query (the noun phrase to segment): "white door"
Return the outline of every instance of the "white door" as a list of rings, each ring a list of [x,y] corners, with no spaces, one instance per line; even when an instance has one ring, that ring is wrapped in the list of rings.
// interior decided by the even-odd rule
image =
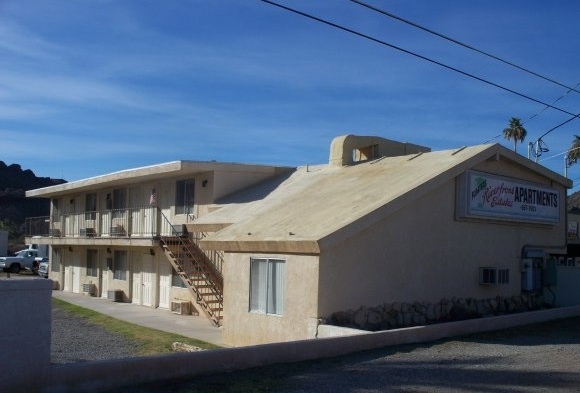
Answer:
[[[145,255],[142,262],[142,304],[145,306],[152,306],[154,302],[153,299],[153,284],[154,272],[153,268],[154,264],[151,255]]]
[[[71,273],[72,267],[67,265],[65,265],[64,272],[64,286],[63,290],[66,292],[70,292],[71,290]]]
[[[141,265],[142,265],[140,261],[134,261],[133,266],[133,284],[132,299],[132,303],[141,304],[142,298],[142,278]]]
[[[81,293],[80,288],[81,270],[80,266],[73,266],[72,269],[72,292],[75,293]]]
[[[107,298],[108,296],[108,290],[109,276],[110,272],[109,267],[112,266],[112,258],[103,258],[102,262],[101,275],[101,297],[103,298]]]
[[[159,308],[170,308],[170,300],[171,278],[172,280],[171,274],[172,270],[171,266],[168,261],[164,261],[160,264],[159,271]]]

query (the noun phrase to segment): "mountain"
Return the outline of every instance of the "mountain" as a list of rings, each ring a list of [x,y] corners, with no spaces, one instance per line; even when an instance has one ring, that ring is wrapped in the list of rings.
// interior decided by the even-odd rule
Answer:
[[[61,179],[54,179],[46,177],[38,177],[29,169],[23,170],[19,164],[6,165],[3,161],[0,161],[0,220],[7,224],[14,225],[18,232],[22,232],[23,227],[26,217],[48,216],[50,211],[50,205],[48,199],[34,198],[26,198],[24,193],[28,190],[66,183],[66,181]]]

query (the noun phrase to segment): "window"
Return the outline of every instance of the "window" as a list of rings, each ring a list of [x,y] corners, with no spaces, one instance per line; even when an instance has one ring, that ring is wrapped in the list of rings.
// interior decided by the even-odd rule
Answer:
[[[175,214],[189,214],[193,213],[194,201],[195,180],[182,180],[176,182],[176,193],[175,210]]]
[[[172,287],[186,288],[186,286],[181,278],[177,273],[175,269],[172,269]]]
[[[127,274],[127,251],[114,251],[113,272],[113,278],[117,280],[121,280],[125,281]]]
[[[57,273],[60,271],[61,252],[59,248],[54,248],[53,251],[53,257],[51,261],[51,271]]]
[[[124,215],[124,210],[126,207],[126,189],[114,189],[113,192],[113,200],[112,205],[114,210],[113,215],[114,218],[122,218]]]
[[[498,269],[497,274],[497,284],[509,284],[509,269]]]
[[[486,268],[480,268],[479,279],[479,283],[482,285],[496,284],[496,274],[497,270],[494,268],[484,267]]]
[[[479,285],[496,285],[509,284],[509,269],[500,269],[492,267],[481,267],[479,270]]]
[[[285,261],[277,259],[255,258],[251,258],[250,263],[250,312],[283,315],[284,290],[284,279]]]
[[[86,258],[87,276],[93,277],[97,277],[97,270],[98,262],[97,258],[98,254],[97,255],[97,250],[92,249],[88,249],[87,252]]]
[[[379,158],[379,144],[374,144],[376,145],[372,145],[365,147],[353,149],[353,161],[356,162],[366,161]]]
[[[85,201],[85,220],[95,220],[96,218],[97,202],[97,195],[94,193],[88,193],[90,194],[86,194]]]

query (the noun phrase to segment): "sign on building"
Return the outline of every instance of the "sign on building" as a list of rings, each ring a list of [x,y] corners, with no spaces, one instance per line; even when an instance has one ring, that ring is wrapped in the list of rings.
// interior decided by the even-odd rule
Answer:
[[[561,201],[560,190],[542,185],[475,171],[467,171],[461,180],[458,189],[458,212],[460,217],[472,218],[488,218],[517,221],[525,221],[538,223],[555,224],[560,222]]]

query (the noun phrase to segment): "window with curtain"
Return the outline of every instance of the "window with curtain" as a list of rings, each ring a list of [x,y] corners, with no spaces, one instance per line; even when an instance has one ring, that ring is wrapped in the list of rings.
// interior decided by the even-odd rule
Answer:
[[[93,277],[97,277],[97,266],[98,268],[97,250],[92,249],[88,249],[87,252],[86,258],[87,276]]]
[[[127,206],[127,194],[126,189],[113,189],[113,198],[112,205],[114,210],[113,215],[114,218],[124,218],[125,210]]]
[[[127,251],[114,251],[113,274],[113,278],[117,280],[121,280],[126,281],[127,275]]]
[[[175,214],[189,214],[193,213],[194,201],[195,180],[181,180],[176,182],[176,193],[175,210]]]
[[[250,311],[259,313],[283,315],[284,291],[284,281],[285,261],[280,259],[262,258],[251,258],[250,263]]]
[[[97,194],[95,193],[88,193],[85,197],[85,220],[95,220],[96,218],[97,202]]]

